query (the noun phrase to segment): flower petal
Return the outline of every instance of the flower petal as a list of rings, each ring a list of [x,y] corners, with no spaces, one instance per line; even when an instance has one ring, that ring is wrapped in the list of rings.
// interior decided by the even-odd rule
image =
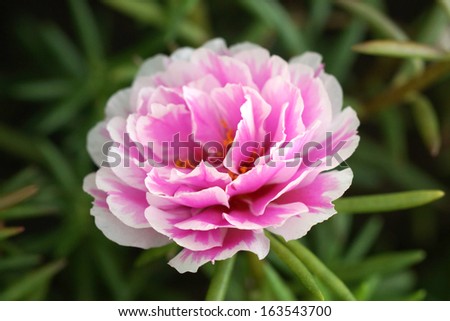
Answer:
[[[289,62],[291,64],[303,64],[309,66],[315,70],[318,69],[322,62],[322,56],[319,54],[315,52],[306,52],[301,55],[291,58]]]
[[[264,99],[272,108],[271,114],[268,118],[267,123],[273,126],[267,130],[272,133],[272,140],[277,141],[283,140],[290,141],[304,132],[305,127],[302,121],[302,114],[304,108],[302,94],[300,90],[289,82],[279,76],[269,80],[264,87],[261,94]],[[281,138],[280,134],[284,134],[285,137]]]
[[[262,48],[255,48],[236,53],[232,56],[236,59],[245,63],[248,67],[252,76],[253,81],[259,89],[262,89],[267,81],[272,78],[278,76],[282,77],[284,79],[289,80],[289,70],[286,61],[277,56],[271,56],[267,50]]]
[[[269,241],[262,231],[245,231],[230,229],[227,233],[222,246],[203,251],[192,251],[185,249],[182,251],[168,263],[180,273],[191,272],[196,272],[200,266],[210,261],[223,260],[228,259],[240,251],[250,251],[256,254],[261,260],[269,253]]]
[[[95,197],[93,207],[91,210],[91,215],[94,216],[96,225],[103,233],[107,238],[119,244],[119,245],[136,247],[145,249],[154,247],[158,247],[170,243],[169,238],[157,232],[152,228],[146,228],[136,229],[128,226],[114,216],[109,210],[106,203],[107,194],[97,188],[95,181],[95,174],[89,174],[85,179],[83,185],[83,190]]]
[[[247,65],[237,60],[227,56],[222,56],[212,51],[205,48],[200,48],[193,53],[192,57],[192,61],[204,75],[207,74],[213,75],[219,82],[223,86],[230,83],[238,84],[255,87],[251,74]]]
[[[87,149],[91,159],[95,162],[97,166],[101,166],[103,163],[108,161],[107,154],[106,156],[103,149],[104,144],[111,140],[110,136],[106,128],[106,120],[98,123],[88,132],[87,139]]]
[[[297,216],[302,213],[307,212],[308,208],[302,203],[297,202],[282,205],[276,204],[271,204],[266,207],[264,213],[258,216],[253,215],[248,208],[231,210],[229,214],[224,214],[224,218],[234,227],[243,230],[255,230],[270,227],[276,227],[285,223],[290,217]]]
[[[293,239],[297,239],[303,236],[310,230],[312,226],[329,218],[336,213],[332,201],[342,196],[350,185],[353,177],[352,171],[349,168],[341,171],[331,171],[318,175],[315,180],[308,185],[293,189],[277,199],[277,203],[288,204],[295,201],[302,201],[308,207],[308,211],[299,216],[288,219],[282,226],[268,228],[272,232],[281,235],[288,241]]]
[[[136,106],[131,106],[130,101],[131,89],[127,88],[127,89],[120,90],[117,92],[107,101],[105,113],[106,113],[107,117],[112,118],[116,116],[121,116],[119,117],[125,118],[132,112],[134,111]]]
[[[204,231],[196,230],[185,230],[177,228],[176,224],[189,218],[192,214],[190,208],[180,208],[169,211],[163,211],[154,207],[149,207],[145,214],[148,220],[156,231],[167,236],[181,246],[194,251],[198,251],[210,249],[216,247],[220,247],[222,244],[226,233],[225,229],[217,229]]]
[[[224,162],[225,167],[238,174],[243,162],[253,162],[257,159],[253,156],[256,152],[257,156],[269,138],[271,137],[266,136],[265,122],[271,111],[271,106],[267,104],[259,94],[258,92],[250,88],[246,88],[244,89],[246,101],[241,107],[241,114],[242,118],[237,127],[236,135],[234,139],[233,145],[226,155]]]
[[[106,201],[110,210],[120,221],[129,226],[135,228],[140,228],[151,227],[145,217],[145,210],[149,205],[146,199],[146,193],[143,191],[135,188],[120,180],[113,172],[110,168],[101,167],[96,175],[96,184],[100,190],[101,190],[107,193]]]
[[[205,231],[219,228],[228,227],[234,227],[224,219],[223,214],[224,208],[219,206],[216,207],[209,207],[202,211],[187,219],[175,224],[175,227],[185,230],[196,230]]]

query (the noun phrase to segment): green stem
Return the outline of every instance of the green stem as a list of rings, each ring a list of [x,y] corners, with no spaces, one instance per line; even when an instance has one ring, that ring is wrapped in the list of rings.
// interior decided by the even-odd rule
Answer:
[[[278,257],[294,272],[301,282],[305,287],[313,296],[315,300],[319,300],[323,301],[324,297],[315,280],[313,276],[307,268],[289,249],[273,236],[267,233],[267,235],[270,240],[271,248]]]
[[[338,299],[345,300],[355,300],[355,298],[351,292],[341,280],[331,271],[310,251],[300,243],[297,241],[291,241],[286,243],[287,247],[292,251],[299,260],[303,262],[308,269],[320,280],[336,295]]]
[[[230,278],[236,258],[236,254],[228,260],[222,261],[218,261],[216,264],[216,269],[206,296],[206,301],[223,301],[225,297],[227,289],[229,284]]]

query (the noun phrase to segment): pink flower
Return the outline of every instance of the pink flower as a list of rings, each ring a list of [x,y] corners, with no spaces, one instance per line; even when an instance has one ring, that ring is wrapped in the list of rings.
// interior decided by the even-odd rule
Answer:
[[[178,50],[169,57],[157,55],[143,64],[131,88],[120,91],[111,97],[107,105],[105,119],[92,129],[88,136],[88,150],[100,169],[85,178],[84,190],[95,198],[91,212],[99,229],[109,238],[121,245],[151,249],[174,241],[184,249],[168,263],[180,272],[195,271],[206,262],[227,259],[239,251],[252,251],[261,259],[268,255],[269,245],[264,230],[281,235],[287,240],[297,239],[305,235],[312,226],[331,217],[335,212],[332,202],[343,194],[350,185],[353,176],[350,169],[336,170],[337,166],[352,154],[358,143],[357,129],[359,122],[354,110],[349,107],[342,109],[342,90],[336,79],[325,73],[319,54],[309,52],[287,61],[254,44],[244,43],[227,48],[223,40],[215,39],[198,49],[184,48]]]

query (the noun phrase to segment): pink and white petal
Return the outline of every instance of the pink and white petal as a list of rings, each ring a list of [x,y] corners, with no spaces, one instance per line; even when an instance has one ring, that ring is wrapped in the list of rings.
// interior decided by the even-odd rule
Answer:
[[[323,82],[318,78],[307,78],[297,84],[296,84],[301,91],[304,107],[302,115],[302,119],[303,123],[307,129],[319,118],[324,128],[330,124],[332,119],[332,109],[331,102]]]
[[[249,42],[240,42],[242,43],[235,44],[231,46],[230,45],[229,51],[232,56],[244,51],[258,49],[262,49],[262,47],[256,44]]]
[[[196,141],[203,143],[212,142],[217,142],[222,143],[225,137],[225,129],[221,124],[221,116],[218,109],[213,108],[213,103],[210,96],[204,92],[197,89],[187,87],[183,87],[183,95],[190,112],[194,136]]]
[[[262,48],[258,48],[249,50],[242,51],[234,55],[234,58],[241,61],[247,65],[251,73],[253,81],[259,89],[262,89],[267,81],[271,78],[278,76],[282,77],[284,79],[289,80],[289,70],[288,65],[286,61],[277,56],[270,56],[270,53],[266,49]]]
[[[238,195],[250,194],[251,193],[256,192],[265,185],[276,184],[287,181],[297,173],[300,161],[296,162],[299,164],[292,164],[292,166],[288,163],[284,161],[274,161],[269,164],[258,164],[249,171],[240,175],[226,187],[226,192],[230,197]]]
[[[106,200],[107,194],[103,191],[99,190],[96,184],[95,173],[92,173],[85,177],[82,189],[94,197],[93,206],[91,210],[91,215],[94,216],[96,225],[104,234],[107,238],[121,245],[137,247],[145,249],[164,245],[170,242],[169,238],[157,232],[152,228],[146,228],[138,229],[127,226],[113,215],[109,210]]]
[[[308,140],[308,135],[299,135],[287,144],[279,144],[271,149],[269,157],[264,157],[258,158],[253,168],[245,173],[240,175],[227,186],[226,191],[228,195],[233,196],[246,194],[250,194],[254,192],[259,193],[258,190],[268,185],[275,185],[287,183],[296,178],[299,171],[303,165],[303,160],[299,154],[305,139]]]
[[[208,41],[202,45],[202,48],[205,48],[211,50],[216,53],[221,54],[226,54],[228,50],[227,47],[225,40],[222,38],[215,38]]]
[[[127,184],[135,188],[143,191],[147,191],[145,184],[145,180],[147,176],[147,172],[145,171],[144,167],[139,165],[139,161],[144,161],[143,159],[139,159],[139,155],[136,159],[136,154],[139,152],[134,153],[135,148],[126,148],[123,146],[112,146],[109,151],[108,155],[114,155],[115,158],[122,160],[118,164],[114,164],[111,168],[115,175],[120,178],[123,182],[127,182]]]
[[[253,196],[252,195],[248,196],[249,202],[248,200],[249,207],[251,211],[254,215],[258,216],[263,214],[270,203],[277,199],[284,194],[293,189],[298,185],[312,173],[318,169],[312,168],[308,168],[301,171],[297,171],[293,177],[289,180],[282,183],[265,186],[254,193],[258,194]],[[303,200],[296,200],[301,202]]]
[[[242,120],[239,122],[234,140],[236,147],[232,147],[227,154],[224,161],[225,166],[233,172],[238,173],[239,169],[243,162],[255,161],[251,155],[255,152],[259,154],[260,149],[262,149],[267,138],[266,135],[265,126],[266,120],[271,111],[271,106],[267,104],[257,91],[250,88],[246,88],[244,89],[246,101],[241,108],[241,112]]]
[[[321,73],[320,78],[324,84],[326,90],[328,94],[329,98],[331,102],[332,108],[333,119],[337,117],[342,108],[343,102],[343,91],[341,86],[337,80],[334,76],[326,73]]]
[[[157,159],[167,160],[173,160],[184,156],[174,152],[186,153],[186,149],[180,149],[172,148],[171,145],[178,138],[178,142],[188,142],[192,131],[190,124],[191,122],[191,115],[184,105],[169,105],[164,106],[159,104],[158,107],[165,111],[155,112],[150,115],[138,117],[136,121],[136,131],[137,141],[144,146],[150,146]],[[157,104],[153,104],[151,108],[156,108]],[[152,115],[159,115],[157,117]]]
[[[173,201],[181,205],[193,208],[205,208],[210,206],[221,205],[226,207],[230,207],[228,201],[229,197],[223,189],[214,185],[213,187],[207,188],[197,191],[189,191],[189,188],[180,187],[177,191],[173,197]]]
[[[302,122],[302,114],[304,109],[302,95],[299,89],[281,77],[276,77],[269,80],[264,87],[261,94],[267,103],[272,107],[272,111],[267,121],[267,124],[273,126],[266,129],[270,132],[277,133],[284,133],[286,141],[290,141],[304,132],[305,128],[304,124]],[[278,141],[276,134],[272,134],[273,140]]]
[[[170,177],[170,170],[165,168],[153,168],[148,175],[145,181],[147,189],[154,197],[158,197],[180,205],[195,208],[205,208],[209,206],[222,205],[227,207],[229,206],[228,201],[229,196],[226,194],[225,190],[217,186],[208,187],[208,188],[197,187],[190,185],[181,185],[177,183],[168,183],[168,174]]]
[[[180,273],[191,272],[196,272],[200,266],[208,262],[228,259],[240,251],[250,251],[256,254],[260,260],[266,257],[269,251],[270,245],[269,241],[262,231],[248,231],[229,229],[225,238],[222,246],[203,251],[192,251],[184,249],[168,263]]]
[[[91,210],[91,215],[94,216],[96,225],[103,233],[107,238],[122,246],[130,246],[145,249],[163,246],[171,242],[169,238],[157,232],[152,228],[141,228],[137,229],[126,225],[108,210],[100,207],[93,207]]]
[[[160,233],[165,235],[176,242],[179,245],[185,248],[195,251],[207,250],[215,247],[222,246],[223,241],[226,234],[226,229],[217,229],[205,231],[183,230],[176,227],[177,223],[186,219],[192,215],[190,208],[180,208],[169,211],[163,211],[154,207],[149,207],[146,211],[145,215],[153,228]]]
[[[355,112],[351,107],[347,107],[340,113],[336,117],[331,125],[326,132],[321,131],[316,134],[313,139],[316,142],[320,142],[317,146],[317,148],[310,148],[308,155],[308,160],[310,164],[317,164],[325,169],[331,169],[343,162],[354,152],[359,142],[359,137],[357,134],[357,129],[359,125],[359,120]]]
[[[113,172],[110,168],[101,167],[98,171],[96,177],[96,184],[100,190],[101,190],[107,193],[106,201],[111,212],[121,221],[126,225],[135,228],[140,228],[151,227],[145,217],[145,210],[149,205],[146,199],[146,193],[143,191],[135,188],[120,180]]]
[[[170,59],[174,61],[179,60],[185,61],[189,61],[193,52],[194,52],[194,49],[190,47],[182,47],[177,49],[171,54]]]
[[[96,184],[96,173],[90,173],[85,177],[83,181],[83,185],[82,189],[87,193],[93,197],[94,197],[93,205],[97,207],[100,207],[108,209],[108,204],[107,206],[106,200],[107,194],[103,191],[98,189],[97,185]]]
[[[107,102],[105,111],[107,118],[112,118],[116,116],[121,116],[119,117],[126,118],[134,109],[130,104],[131,92],[131,88],[121,90],[117,91],[113,96],[111,96]]]
[[[145,184],[148,192],[152,194],[155,197],[164,197],[168,196],[172,197],[176,192],[180,186],[176,184],[168,184],[167,181],[171,174],[171,169],[164,167],[156,167],[151,169],[147,176],[145,180]]]
[[[322,62],[322,56],[319,54],[315,52],[306,52],[301,55],[291,58],[289,62],[291,64],[303,64],[309,66],[315,70],[319,68]]]
[[[249,209],[247,208],[232,210],[227,214],[224,214],[224,218],[235,228],[243,230],[256,230],[271,227],[276,227],[284,224],[286,220],[294,216],[307,212],[308,208],[303,203],[295,202],[296,203],[282,204],[269,204],[262,215],[257,216],[253,215]]]
[[[141,102],[143,100],[146,104],[145,110],[148,111],[144,114],[150,114],[156,117],[160,117],[159,113],[165,113],[159,106],[174,105],[182,105],[185,103],[180,91],[173,88],[163,87],[165,86],[160,86],[156,88],[145,88],[141,90],[142,94]]]
[[[206,75],[206,72],[198,68],[191,62],[180,60],[175,60],[166,66],[166,70],[158,73],[152,76],[151,81],[151,85],[155,87],[160,86],[181,88],[183,86]]]
[[[164,71],[169,61],[168,57],[164,55],[159,54],[145,60],[141,65],[137,74],[135,78],[136,79],[143,77],[149,77],[155,75],[156,73]]]
[[[333,134],[333,140],[341,141],[345,142],[343,147],[338,152],[341,159],[345,161],[350,155],[352,155],[358,145],[359,141],[359,137],[357,134],[357,130],[360,124],[358,117],[354,109],[350,107],[346,107],[335,118],[332,123],[331,131]]]
[[[222,88],[221,85],[215,77],[209,74],[202,77],[189,83],[186,87],[199,90],[206,93],[210,94],[211,91],[217,88]]]
[[[87,149],[91,159],[95,162],[97,166],[101,166],[103,163],[108,161],[107,155],[104,152],[104,145],[108,142],[112,140],[106,128],[106,120],[98,123],[88,132],[87,139]]]
[[[267,230],[282,236],[287,241],[303,237],[315,224],[322,222],[326,220],[336,213],[332,202],[343,195],[350,185],[353,177],[352,171],[349,168],[341,171],[332,171],[323,173],[317,176],[313,182],[306,186],[292,190],[279,198],[276,202],[283,203],[287,203],[295,201],[302,201],[308,208],[308,212],[302,214],[298,217],[294,217],[287,220],[284,225],[277,227],[271,227]]]
[[[219,228],[231,227],[233,226],[223,218],[223,214],[224,208],[219,206],[214,207],[210,207],[205,209],[191,217],[174,225],[176,227],[185,230],[197,230],[202,231],[211,230]]]
[[[353,174],[350,168],[339,171],[335,170],[327,172],[321,173],[315,177],[313,181],[306,185],[299,186],[287,192],[278,198],[276,202],[280,204],[289,204],[293,202],[303,202],[308,208],[308,212],[313,214],[320,213],[331,215],[335,213],[334,206],[331,202],[342,196],[351,184],[353,178]]]
[[[219,82],[223,87],[228,83],[238,84],[255,87],[248,67],[243,63],[233,58],[226,56],[222,56],[212,51],[205,48],[200,48],[193,53],[192,58],[192,62],[198,70],[204,74],[212,74]]]
[[[276,227],[270,227],[266,229],[273,233],[281,236],[287,241],[298,239],[306,235],[311,228],[316,224],[320,223],[326,220],[331,217],[331,215],[320,213],[313,213],[315,214],[308,213],[304,213],[296,217],[292,217],[287,220],[282,226]]]
[[[127,122],[125,118],[119,116],[115,116],[108,121],[106,125],[106,128],[113,142],[116,142],[122,145],[124,144],[125,137],[126,132]]]
[[[212,91],[210,95],[216,109],[217,109],[220,121],[219,125],[220,124],[223,130],[223,134],[222,138],[226,138],[226,131],[230,130],[234,132],[237,128],[238,124],[241,119],[241,113],[240,111],[242,106],[246,100],[244,94],[243,86],[236,84],[228,84],[224,86],[226,87],[217,88]]]
[[[176,203],[171,200],[149,192],[146,195],[147,202],[153,207],[159,208],[161,210],[166,211],[170,211],[176,209],[180,207],[180,205]]]
[[[215,186],[219,187],[223,189],[231,182],[230,176],[226,173],[220,172],[213,166],[201,161],[198,166],[188,173],[186,173],[177,169],[173,169],[170,171],[170,175],[166,182],[170,184],[185,185],[190,186],[194,188],[206,188],[210,187]]]

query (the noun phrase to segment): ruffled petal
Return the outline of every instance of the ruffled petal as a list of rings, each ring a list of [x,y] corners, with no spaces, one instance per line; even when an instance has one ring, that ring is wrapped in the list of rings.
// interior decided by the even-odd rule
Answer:
[[[96,225],[103,233],[107,238],[119,244],[119,245],[136,247],[145,249],[162,246],[171,242],[169,238],[157,232],[152,228],[142,228],[138,229],[127,226],[109,211],[106,201],[107,194],[97,188],[95,181],[95,174],[90,174],[84,179],[83,190],[93,196],[94,196],[94,202],[91,211],[91,215],[94,216]]]
[[[264,99],[272,108],[272,110],[267,122],[269,126],[268,131],[275,142],[285,140],[290,141],[304,132],[305,127],[302,121],[302,114],[304,108],[302,94],[300,90],[282,77],[276,77],[269,80],[264,87],[261,94]]]
[[[308,185],[293,189],[277,199],[277,203],[286,204],[299,201],[303,202],[308,207],[308,211],[296,217],[288,219],[282,226],[276,227],[270,227],[269,230],[284,237],[287,241],[303,237],[311,228],[312,226],[329,218],[337,212],[334,209],[333,201],[342,196],[345,191],[349,188],[353,177],[352,171],[349,168],[341,171],[332,171],[323,173],[319,175]]]
[[[169,211],[164,211],[154,207],[149,207],[145,214],[148,220],[156,231],[167,236],[181,246],[194,251],[200,251],[222,246],[223,241],[226,234],[226,229],[217,229],[204,231],[196,230],[185,230],[177,228],[176,224],[192,216],[190,208],[180,208]]]
[[[276,227],[283,224],[291,217],[297,216],[307,211],[308,209],[303,203],[295,202],[294,203],[284,204],[271,204],[266,207],[263,214],[257,216],[253,215],[249,209],[247,208],[231,210],[228,214],[224,214],[224,218],[234,227],[243,230],[256,230],[271,227]]]
[[[270,245],[269,241],[262,231],[244,231],[232,229],[228,230],[222,246],[203,251],[193,251],[185,249],[183,250],[168,263],[180,273],[191,272],[196,272],[200,266],[208,262],[228,259],[240,251],[250,251],[256,254],[260,260],[262,259],[268,254]]]
[[[252,76],[253,81],[259,89],[262,89],[268,80],[274,77],[279,76],[289,81],[289,70],[286,61],[277,56],[271,56],[267,50],[262,48],[254,48],[248,50],[236,52],[233,56],[234,58],[245,63],[248,67]]]
[[[227,227],[234,227],[229,223],[225,219],[223,215],[224,207],[217,206],[215,207],[210,207],[196,214],[191,217],[179,222],[175,224],[175,227],[185,230],[197,230],[204,231]]]
[[[193,53],[191,60],[197,67],[202,74],[209,74],[215,77],[222,86],[230,83],[234,84],[238,84],[255,87],[251,74],[247,65],[237,60],[227,56],[222,56],[212,51],[205,48],[200,48]],[[193,68],[192,64],[189,68]]]
[[[106,116],[110,118],[117,116],[124,118],[126,118],[130,113],[134,111],[136,106],[131,106],[130,102],[131,94],[131,89],[127,88],[119,91],[114,94],[107,102],[106,107]]]
[[[104,150],[104,145],[112,140],[106,128],[106,120],[98,123],[88,132],[87,139],[87,149],[91,159],[95,162],[97,166],[101,166],[103,163],[108,162],[107,154],[107,150]]]
[[[104,191],[107,194],[106,201],[110,210],[120,221],[129,226],[135,228],[141,228],[150,227],[150,225],[145,217],[145,210],[149,205],[146,199],[146,193],[143,191],[135,188],[120,180],[113,172],[110,168],[101,167],[96,174],[96,184],[100,190]]]
[[[243,163],[249,162],[251,163],[257,160],[255,156],[260,154],[260,152],[268,138],[271,138],[266,135],[265,122],[271,111],[271,106],[266,103],[259,94],[258,92],[250,88],[246,88],[244,89],[246,101],[241,107],[241,114],[242,118],[237,127],[236,135],[234,139],[233,145],[225,157],[224,164],[227,168],[235,173],[239,173],[239,170]]]
[[[181,148],[181,144],[185,144],[189,142],[192,131],[190,124],[191,116],[185,105],[163,105],[153,104],[152,107],[153,112],[149,115],[142,116],[138,116],[135,122],[135,129],[137,142],[148,147],[154,152],[155,159],[167,161],[167,165],[173,165],[177,159],[187,160],[187,156],[189,151],[185,148]]]

